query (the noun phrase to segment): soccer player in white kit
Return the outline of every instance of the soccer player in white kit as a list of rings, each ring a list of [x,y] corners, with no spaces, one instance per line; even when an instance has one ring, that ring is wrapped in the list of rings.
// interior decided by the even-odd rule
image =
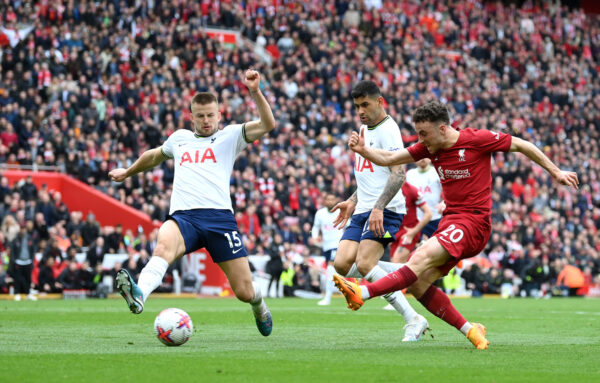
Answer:
[[[385,277],[388,273],[377,264],[384,252],[386,246],[393,241],[406,211],[404,197],[400,191],[405,179],[405,171],[403,166],[382,167],[374,164],[355,153],[355,175],[357,182],[357,190],[349,199],[336,205],[332,211],[340,211],[335,223],[338,228],[342,229],[350,218],[350,225],[346,228],[339,244],[334,264],[336,271],[343,276],[352,277],[363,277],[370,282]],[[384,109],[384,101],[378,86],[372,81],[360,81],[352,90],[351,95],[357,113],[362,123],[360,130],[364,132],[366,144],[370,147],[393,151],[404,149],[399,127]],[[418,341],[429,326],[427,320],[411,307],[402,293],[398,291],[384,297],[404,318],[406,323],[403,341]]]
[[[325,295],[323,299],[318,302],[318,305],[330,305],[332,294],[336,289],[332,279],[335,270],[333,265],[339,241],[343,235],[343,231],[336,228],[334,222],[338,214],[332,211],[337,201],[335,194],[326,192],[324,200],[324,206],[316,212],[312,229],[312,238],[316,240],[320,239],[323,255],[326,261],[325,284]]]
[[[406,174],[406,181],[417,188],[430,209],[432,213],[432,217],[428,224],[420,232],[430,238],[437,229],[445,206],[441,195],[442,191],[441,187],[441,183],[437,172],[431,164],[431,159],[425,158],[417,161],[417,168],[408,170]],[[424,212],[418,209],[417,214],[417,219],[421,222]]]
[[[246,70],[244,81],[257,107],[261,119],[237,125],[231,125],[219,131],[220,114],[216,97],[210,93],[197,93],[190,102],[194,130],[177,130],[159,147],[146,151],[127,169],[120,168],[112,170],[109,175],[112,180],[120,182],[133,175],[150,169],[168,159],[173,159],[175,164],[175,175],[169,215],[159,230],[157,245],[150,260],[141,272],[137,285],[125,270],[121,270],[116,277],[118,290],[125,299],[132,313],[138,314],[143,311],[144,303],[151,292],[159,286],[169,265],[183,255],[205,247],[213,259],[225,273],[233,291],[238,299],[251,304],[258,329],[262,335],[267,336],[272,332],[272,316],[262,298],[258,285],[253,284],[246,250],[242,242],[233,213],[229,190],[230,179],[235,159],[248,144],[260,138],[275,128],[275,120],[268,102],[260,90],[260,75],[256,70]]]

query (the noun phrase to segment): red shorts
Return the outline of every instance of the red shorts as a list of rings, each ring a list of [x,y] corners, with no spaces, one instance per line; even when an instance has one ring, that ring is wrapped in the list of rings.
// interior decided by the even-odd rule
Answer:
[[[489,239],[491,232],[491,218],[489,215],[477,214],[450,214],[443,217],[440,222],[437,231],[433,234],[441,245],[447,250],[453,259],[443,265],[438,267],[445,275],[462,259],[473,257],[479,254],[485,247]]]
[[[406,244],[402,244],[402,236],[407,233],[407,229],[401,226],[395,237],[395,241],[391,245],[390,249],[390,253],[392,257],[398,247],[402,247],[408,249],[411,253],[416,247],[419,242],[420,237],[420,233],[417,234],[410,243]]]

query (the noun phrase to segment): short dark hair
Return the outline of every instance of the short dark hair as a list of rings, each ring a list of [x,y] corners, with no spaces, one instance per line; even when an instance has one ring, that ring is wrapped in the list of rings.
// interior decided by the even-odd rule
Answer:
[[[363,80],[356,84],[353,88],[351,92],[351,97],[354,99],[369,96],[374,96],[378,97],[382,95],[379,88],[375,82],[368,80]]]
[[[448,110],[445,105],[438,101],[432,101],[428,103],[419,107],[413,112],[412,121],[413,123],[428,122],[450,124],[450,119]]]
[[[200,92],[196,94],[195,94],[192,100],[192,104],[197,104],[204,105],[209,104],[213,102],[217,104],[218,106],[218,101],[215,95],[209,92]]]

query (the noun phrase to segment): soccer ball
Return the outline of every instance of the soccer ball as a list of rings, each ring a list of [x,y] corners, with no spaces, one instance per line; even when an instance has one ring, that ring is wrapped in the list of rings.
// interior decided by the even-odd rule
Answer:
[[[154,324],[154,328],[157,338],[164,344],[168,346],[178,346],[183,344],[189,340],[193,332],[193,324],[189,315],[183,310],[175,308],[167,308],[159,313],[156,318]]]

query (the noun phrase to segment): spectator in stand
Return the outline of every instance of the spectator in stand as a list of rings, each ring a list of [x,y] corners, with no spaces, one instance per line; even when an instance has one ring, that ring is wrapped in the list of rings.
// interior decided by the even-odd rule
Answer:
[[[24,183],[23,184],[20,188],[20,190],[21,198],[27,201],[31,201],[36,199],[38,191],[36,186],[33,184],[33,180],[32,176],[27,176]]]
[[[82,238],[83,242],[83,246],[90,246],[100,235],[100,228],[99,223],[95,220],[95,214],[89,213],[86,220],[83,224],[81,230]]]
[[[95,273],[87,261],[83,261],[77,271],[77,278],[83,289],[87,290],[92,291],[96,290],[97,284],[94,280]]]
[[[53,226],[58,220],[58,214],[56,210],[56,206],[54,204],[51,200],[49,194],[45,191],[41,190],[39,193],[40,197],[39,198],[40,200],[37,205],[36,209],[36,213],[40,212],[44,215],[44,219],[48,226]]]
[[[112,232],[108,236],[106,241],[106,245],[110,252],[114,253],[118,253],[124,245],[123,241],[124,235],[123,237],[122,226],[121,224],[117,224]]]
[[[39,241],[44,240],[48,240],[49,238],[48,227],[45,221],[45,217],[44,217],[43,213],[39,212],[35,214],[34,227],[35,234],[34,235],[35,238],[38,238]]]
[[[82,288],[82,284],[78,274],[79,274],[77,263],[66,258],[63,262],[67,265],[58,277],[57,281],[63,290],[73,290]]]
[[[561,289],[563,289],[568,296],[577,296],[578,290],[585,286],[585,277],[583,273],[580,269],[575,266],[567,264],[561,260],[557,260],[557,270],[562,265],[562,269],[558,275],[556,282],[556,285]]]
[[[467,263],[464,269],[461,274],[461,278],[465,280],[466,288],[471,291],[473,297],[482,297],[484,289],[485,277],[481,271],[478,265],[474,263]]]
[[[71,239],[67,236],[67,232],[65,228],[61,224],[56,226],[56,236],[55,234],[54,238],[56,241],[58,247],[61,251],[62,253],[66,253],[68,248],[72,245]]]
[[[54,293],[59,291],[59,285],[56,284],[56,280],[53,274],[53,268],[55,261],[54,257],[49,257],[42,260],[38,277],[38,283],[37,290],[41,293]]]
[[[4,235],[5,239],[8,243],[12,242],[17,236],[20,230],[19,225],[14,216],[9,214],[4,217],[2,224],[1,230]]]

